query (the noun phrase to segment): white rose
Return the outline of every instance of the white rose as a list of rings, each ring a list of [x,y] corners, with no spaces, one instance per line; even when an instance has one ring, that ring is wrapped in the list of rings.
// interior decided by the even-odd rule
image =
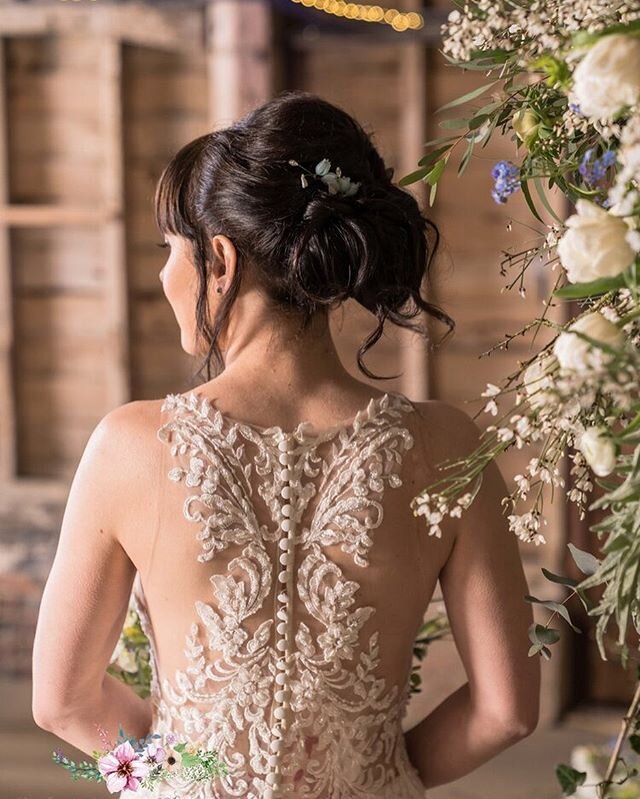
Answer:
[[[612,34],[601,37],[590,49],[574,70],[570,102],[577,103],[582,114],[593,119],[611,118],[625,106],[635,104],[640,98],[640,41],[635,37],[623,34]]]
[[[553,350],[562,368],[583,372],[589,371],[601,359],[606,362],[610,358],[610,354],[595,346],[591,347],[591,343],[570,331],[576,331],[584,334],[595,340],[618,349],[622,348],[625,338],[624,332],[598,312],[591,312],[581,317],[570,325],[568,329],[560,334],[555,341]]]
[[[118,667],[127,672],[134,673],[138,671],[138,668],[135,657],[127,648],[123,637],[121,636],[118,641],[111,657],[110,663]]]
[[[553,378],[549,373],[557,363],[557,360],[552,353],[547,352],[543,355],[535,359],[525,370],[523,374],[523,384],[531,407],[537,409],[545,405],[553,396],[548,390],[553,384]]]
[[[629,227],[625,220],[610,213],[594,203],[579,198],[576,204],[577,213],[569,217],[566,222],[568,229],[558,243],[557,251],[569,281],[573,283],[587,282],[604,277],[612,277],[621,273],[635,260],[635,253],[627,238]]]
[[[605,427],[590,426],[580,436],[577,445],[595,474],[599,476],[605,476],[611,473],[615,467],[616,457],[616,449],[614,441],[610,438]]]

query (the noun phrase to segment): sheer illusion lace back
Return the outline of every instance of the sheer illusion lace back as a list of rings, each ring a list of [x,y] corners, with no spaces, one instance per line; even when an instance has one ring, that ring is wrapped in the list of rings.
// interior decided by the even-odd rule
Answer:
[[[414,644],[428,600],[424,588],[418,536],[424,534],[408,505],[412,495],[402,481],[407,469],[416,469],[420,456],[412,427],[416,409],[402,393],[390,392],[375,397],[350,421],[319,432],[307,421],[288,432],[279,427],[259,428],[221,413],[210,398],[194,392],[166,395],[158,437],[165,444],[164,479],[149,570],[137,575],[132,596],[151,644],[153,732],[174,732],[178,738],[217,751],[228,773],[209,782],[189,782],[172,773],[158,797],[273,799],[422,799],[426,792],[407,755],[401,723],[407,706]],[[124,790],[122,797],[141,796]]]

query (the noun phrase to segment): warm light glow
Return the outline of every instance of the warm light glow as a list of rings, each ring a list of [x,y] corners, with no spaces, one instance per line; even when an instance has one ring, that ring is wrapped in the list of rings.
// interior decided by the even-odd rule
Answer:
[[[289,0],[293,2],[300,3],[306,7],[312,8],[330,14],[348,19],[353,19],[390,25],[395,31],[402,32],[409,29],[417,30],[423,27],[424,19],[420,13],[413,11],[407,13],[401,12],[394,8],[385,9],[378,5],[361,4],[342,0]]]

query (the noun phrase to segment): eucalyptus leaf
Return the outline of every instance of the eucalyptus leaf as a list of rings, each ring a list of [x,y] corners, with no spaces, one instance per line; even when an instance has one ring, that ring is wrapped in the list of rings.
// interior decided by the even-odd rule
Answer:
[[[468,128],[470,120],[470,118],[453,118],[444,120],[443,120],[438,123],[440,128],[447,129],[451,129]]]
[[[541,643],[546,644],[552,644],[556,642],[560,639],[559,631],[553,628],[549,628],[543,625],[534,622],[529,628],[529,639],[535,644]]]
[[[582,283],[575,283],[564,286],[552,292],[553,296],[565,299],[579,299],[591,297],[602,294],[620,288],[624,285],[624,279],[621,274],[616,276],[600,278],[596,280]]]
[[[421,158],[419,162],[418,162],[420,166],[427,166],[431,164],[437,160],[445,153],[451,148],[452,144],[447,144],[434,150]]]
[[[528,206],[531,211],[538,221],[544,224],[544,221],[539,214],[532,199],[526,180],[522,180],[520,185],[524,196]]]
[[[574,586],[578,584],[578,581],[573,578],[567,576],[563,576],[555,574],[544,567],[541,567],[541,571],[548,580],[555,583],[559,583],[568,586]]]
[[[398,182],[398,186],[404,186],[409,185],[418,181],[422,179],[427,175],[429,171],[427,168],[423,168],[410,173],[402,177]]]
[[[434,186],[439,180],[443,173],[446,163],[446,159],[443,158],[437,161],[436,163],[426,176],[425,179],[429,185]]]
[[[459,97],[437,109],[437,113],[463,104],[477,98],[494,85],[500,81],[497,79],[481,86]]]
[[[572,623],[567,607],[562,604],[552,600],[543,600],[531,595],[526,595],[525,599],[531,602],[540,604],[549,609],[559,614],[572,628],[576,632],[581,633],[582,631]]]
[[[568,547],[575,563],[582,573],[588,575],[594,574],[598,569],[600,565],[600,561],[591,553],[578,549],[572,542],[568,543]]]

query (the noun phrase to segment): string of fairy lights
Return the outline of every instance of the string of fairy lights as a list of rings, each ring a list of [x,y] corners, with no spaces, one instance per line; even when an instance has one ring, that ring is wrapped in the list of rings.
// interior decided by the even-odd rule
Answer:
[[[390,25],[395,31],[418,30],[424,26],[424,17],[419,13],[414,11],[408,12],[403,12],[393,8],[384,8],[379,5],[355,3],[344,0],[292,0],[290,1],[329,14],[347,19]]]

